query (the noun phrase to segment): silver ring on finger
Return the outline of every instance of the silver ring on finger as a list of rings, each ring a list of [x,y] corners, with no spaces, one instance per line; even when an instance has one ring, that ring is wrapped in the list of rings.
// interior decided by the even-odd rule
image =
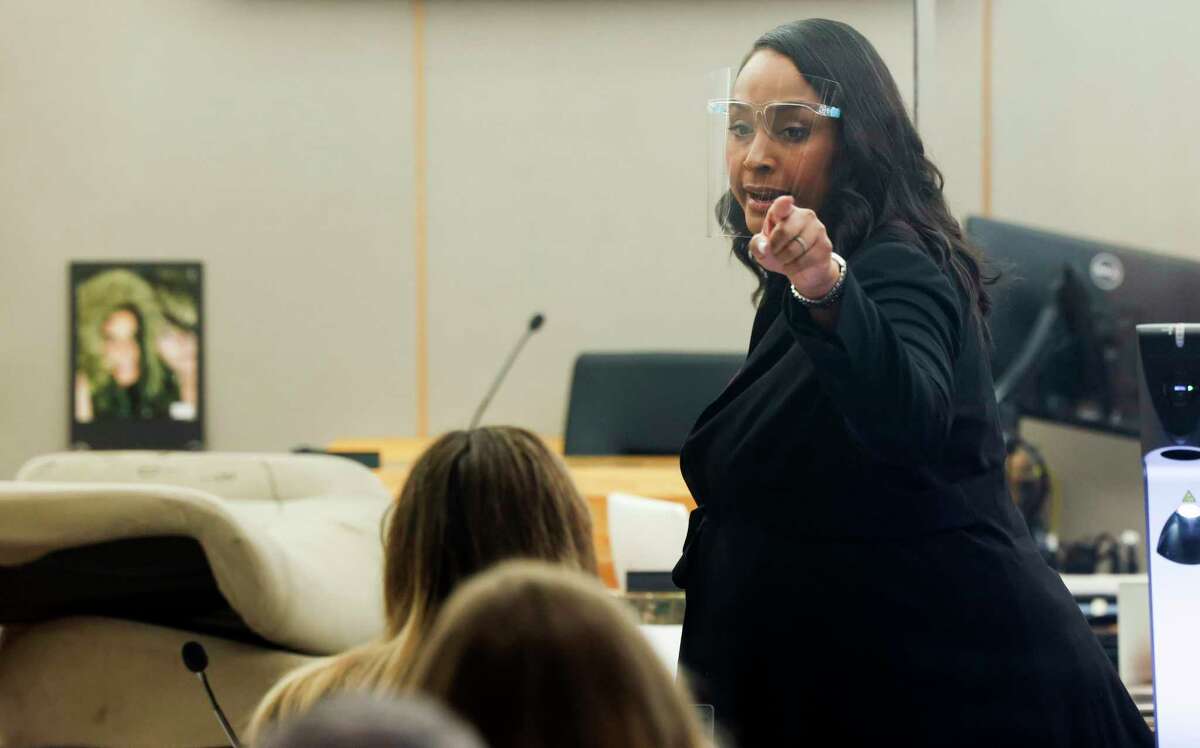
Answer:
[[[799,256],[802,256],[808,252],[808,246],[800,236],[796,235],[797,236],[792,237],[792,241],[796,242],[801,248]]]

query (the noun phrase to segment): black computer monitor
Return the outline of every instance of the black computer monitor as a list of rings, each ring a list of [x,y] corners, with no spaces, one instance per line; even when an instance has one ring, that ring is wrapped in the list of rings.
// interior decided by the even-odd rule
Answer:
[[[69,362],[70,442],[77,448],[112,449],[201,449],[204,442],[203,272],[199,262],[75,262],[70,265],[70,357]]]
[[[1133,437],[1139,435],[1136,325],[1144,323],[1200,321],[1200,263],[979,217],[969,217],[965,226],[969,239],[981,248],[1003,275],[993,290],[994,305],[990,323],[994,344],[992,363],[994,376],[1000,383],[1028,349],[1040,316],[1049,306],[1056,310],[1047,343],[1011,398],[1016,414]]]

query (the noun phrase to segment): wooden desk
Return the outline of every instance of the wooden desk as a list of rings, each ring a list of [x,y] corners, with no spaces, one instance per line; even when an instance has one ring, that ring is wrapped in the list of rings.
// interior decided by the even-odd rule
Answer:
[[[611,587],[616,587],[607,522],[607,495],[613,491],[678,502],[690,509],[696,506],[681,475],[678,456],[594,456],[585,457],[571,456],[564,459],[578,489],[588,503],[593,522],[594,540],[601,579]],[[375,451],[381,454],[381,468],[375,471],[393,494],[398,495],[411,465],[433,440],[426,438],[354,438],[336,440],[326,447],[332,451]],[[546,438],[547,443],[555,453],[562,453],[562,439]]]

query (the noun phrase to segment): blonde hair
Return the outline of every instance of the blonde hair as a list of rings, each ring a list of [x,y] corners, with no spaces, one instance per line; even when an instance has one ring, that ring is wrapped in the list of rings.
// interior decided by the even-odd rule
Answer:
[[[446,605],[413,670],[412,686],[441,701],[474,725],[492,748],[547,748],[551,746],[657,748],[692,748],[706,744],[685,688],[676,684],[635,624],[633,614],[593,579],[536,561],[508,562],[464,584]]]
[[[447,433],[435,441],[414,464],[399,497],[384,520],[384,603],[386,624],[383,638],[304,666],[286,675],[263,697],[251,721],[248,736],[258,735],[267,724],[308,711],[317,701],[331,693],[352,690],[391,691],[405,683],[417,652],[442,606],[461,581],[498,562],[515,558],[541,559],[592,574],[596,572],[590,513],[561,460],[533,433],[514,427],[486,427]]]

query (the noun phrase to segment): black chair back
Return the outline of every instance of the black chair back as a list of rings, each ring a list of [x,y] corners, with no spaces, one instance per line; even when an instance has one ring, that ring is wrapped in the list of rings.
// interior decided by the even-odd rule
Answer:
[[[584,353],[577,358],[572,378],[566,424],[564,451],[566,455],[662,455],[677,454],[695,421],[703,410],[727,385],[744,361],[744,355],[723,353]]]

